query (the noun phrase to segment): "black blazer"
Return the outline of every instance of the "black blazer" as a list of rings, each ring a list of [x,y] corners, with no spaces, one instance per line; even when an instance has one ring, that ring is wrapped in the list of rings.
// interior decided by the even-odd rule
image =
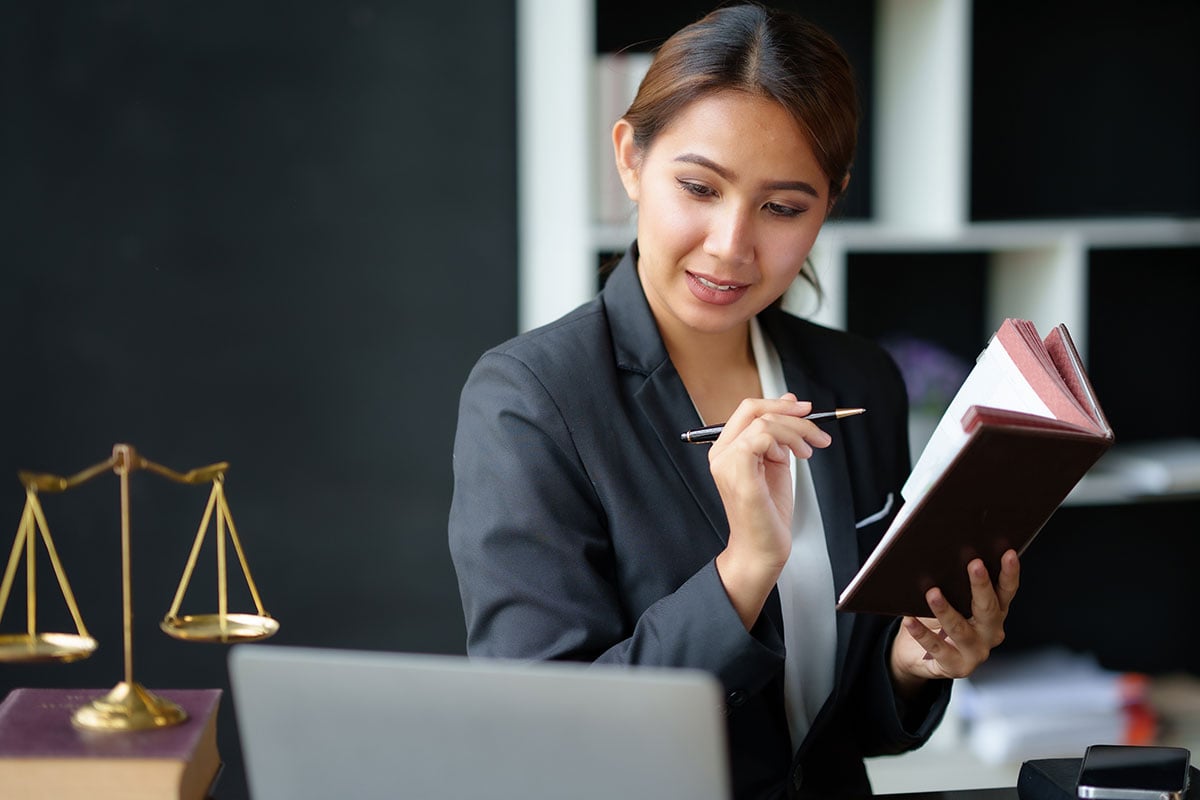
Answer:
[[[869,793],[862,757],[907,750],[923,742],[939,721],[949,696],[948,681],[902,719],[889,681],[888,650],[898,622],[890,618],[839,613],[835,688],[796,754],[791,750],[781,680],[784,649],[779,598],[774,591],[756,627],[747,633],[724,591],[713,563],[729,535],[723,507],[708,468],[706,447],[681,443],[678,433],[701,423],[668,356],[636,274],[634,247],[612,274],[600,296],[552,324],[524,334],[484,354],[463,389],[454,453],[454,492],[449,521],[449,543],[462,593],[470,655],[524,659],[554,659],[696,668],[715,673],[726,689],[734,792],[738,798]],[[837,592],[844,588],[900,507],[899,489],[909,470],[904,384],[892,361],[873,343],[769,309],[759,320],[780,355],[788,389],[820,409],[861,405],[868,413],[833,427],[833,444],[810,459]]]

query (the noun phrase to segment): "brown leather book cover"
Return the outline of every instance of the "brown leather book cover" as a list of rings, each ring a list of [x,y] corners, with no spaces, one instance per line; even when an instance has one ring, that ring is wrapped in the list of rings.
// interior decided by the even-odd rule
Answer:
[[[910,508],[902,509],[903,520],[890,531],[839,600],[838,610],[899,615],[932,616],[924,597],[927,590],[937,585],[956,609],[970,617],[971,592],[965,565],[978,556],[983,559],[994,581],[998,578],[1000,558],[1010,548],[1022,553],[1075,485],[1113,442],[1113,434],[1100,410],[1066,330],[1060,325],[1047,340],[1050,351],[1047,369],[1056,372],[1054,379],[1066,382],[1072,403],[1087,412],[1082,426],[1076,413],[1070,421],[984,406],[971,406],[961,420],[968,437],[952,460]]]
[[[924,597],[927,590],[938,585],[953,606],[969,617],[971,592],[966,567],[973,558],[982,557],[994,580],[998,578],[1000,557],[1009,548],[1022,553],[1078,481],[1108,447],[1112,439],[1099,435],[1037,426],[985,423],[978,425],[950,467],[920,501],[880,555],[839,603],[839,610],[905,615],[932,616]]]

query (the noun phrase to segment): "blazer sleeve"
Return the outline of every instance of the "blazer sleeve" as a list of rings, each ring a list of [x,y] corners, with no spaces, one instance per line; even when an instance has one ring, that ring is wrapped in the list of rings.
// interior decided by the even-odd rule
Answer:
[[[925,743],[940,723],[947,709],[951,695],[952,681],[948,679],[929,680],[919,695],[904,701],[896,695],[890,672],[890,650],[892,641],[899,632],[900,620],[894,618],[883,627],[882,635],[876,637],[874,647],[869,657],[870,669],[864,677],[864,685],[857,699],[856,715],[863,724],[857,729],[862,733],[860,740],[865,754],[871,756],[898,754],[918,747]]]
[[[572,424],[595,424],[594,420],[567,419],[543,379],[522,360],[500,350],[485,355],[472,371],[462,392],[454,451],[454,490],[449,519],[449,543],[463,602],[470,655],[536,660],[561,659],[704,669],[718,676],[730,690],[756,691],[776,673],[783,658],[782,638],[768,621],[747,632],[730,603],[711,559],[659,600],[637,614],[626,607],[619,586],[605,510],[572,433]]]
[[[906,701],[897,697],[891,677],[890,652],[893,641],[900,632],[900,619],[874,615],[859,615],[856,625],[869,645],[861,672],[852,693],[851,713],[863,753],[871,756],[897,754],[917,747],[926,741],[941,721],[949,702],[952,680],[930,680],[922,692]],[[893,360],[881,350],[875,350],[876,360],[871,371],[872,385],[883,397],[871,401],[877,411],[867,423],[878,425],[870,429],[870,446],[858,448],[860,452],[869,452],[881,476],[878,485],[887,487],[895,499],[895,506],[891,514],[867,528],[869,538],[860,542],[864,559],[875,546],[903,503],[900,491],[909,469],[908,414],[907,397],[903,379]]]

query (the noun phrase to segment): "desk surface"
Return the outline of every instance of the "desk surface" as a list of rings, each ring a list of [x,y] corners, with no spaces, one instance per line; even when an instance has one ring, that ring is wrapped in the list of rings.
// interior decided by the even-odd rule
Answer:
[[[948,790],[940,791],[927,791],[907,793],[876,795],[874,799],[890,798],[894,800],[1017,800],[1018,794],[1015,787],[1000,787],[996,788]]]

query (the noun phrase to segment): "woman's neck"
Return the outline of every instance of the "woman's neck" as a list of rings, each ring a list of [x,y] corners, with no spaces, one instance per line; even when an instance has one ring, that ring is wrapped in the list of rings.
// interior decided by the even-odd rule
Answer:
[[[755,364],[750,337],[750,323],[734,329],[716,334],[697,334],[693,332],[680,336],[674,336],[662,330],[665,346],[677,370],[700,374],[710,373],[719,374]]]
[[[712,424],[722,422],[729,417],[740,402],[748,397],[762,397],[762,390],[750,337],[750,323],[735,330],[711,335],[690,334],[675,341],[664,331],[664,342],[673,363],[704,424]]]

